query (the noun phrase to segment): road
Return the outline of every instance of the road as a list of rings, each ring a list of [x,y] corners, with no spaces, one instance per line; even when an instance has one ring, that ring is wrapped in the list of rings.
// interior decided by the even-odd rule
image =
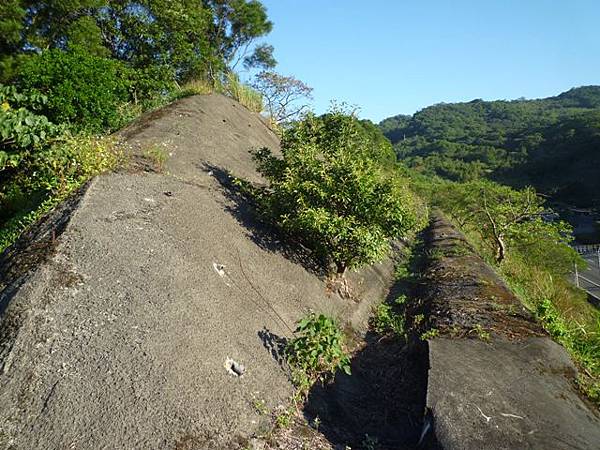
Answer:
[[[600,271],[598,255],[594,253],[590,254],[586,254],[582,255],[588,265],[588,269],[579,271],[579,286],[600,301]]]

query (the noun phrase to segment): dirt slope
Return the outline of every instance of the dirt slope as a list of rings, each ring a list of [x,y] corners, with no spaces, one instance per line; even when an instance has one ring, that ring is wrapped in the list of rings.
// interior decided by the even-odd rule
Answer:
[[[282,336],[289,336],[295,321],[309,309],[331,313],[362,327],[371,303],[385,296],[391,276],[390,263],[380,265],[354,276],[363,303],[357,304],[327,293],[325,282],[290,256],[273,235],[255,223],[245,204],[227,191],[224,171],[259,181],[247,150],[265,145],[275,150],[279,142],[258,116],[222,95],[190,97],[142,119],[121,134],[140,154],[153,145],[171,153],[164,173],[139,172],[110,174],[96,178],[82,194],[45,223],[19,251],[6,252],[1,261],[0,388],[0,448],[31,449],[100,448],[234,448],[267,420],[254,409],[255,399],[264,400],[269,408],[285,401],[291,390],[289,380],[268,349]],[[242,378],[229,374],[224,365],[228,356],[247,367]],[[22,259],[24,254],[48,256],[40,265],[39,257]]]

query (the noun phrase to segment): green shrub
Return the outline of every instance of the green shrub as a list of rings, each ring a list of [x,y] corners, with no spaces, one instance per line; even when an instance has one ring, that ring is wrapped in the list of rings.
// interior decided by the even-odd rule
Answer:
[[[373,142],[355,117],[337,111],[320,117],[310,115],[286,129],[282,141],[283,159],[277,158],[266,148],[253,153],[260,173],[270,181],[269,189],[262,192],[259,202],[266,214],[286,232],[317,252],[316,254],[334,263],[338,274],[343,275],[348,268],[357,268],[383,259],[390,250],[389,239],[406,236],[425,224],[425,209],[408,187],[407,181],[395,171],[386,170],[374,157]]]
[[[20,234],[92,177],[100,173],[113,168],[122,161],[122,155],[113,139],[109,137],[95,137],[82,134],[74,135],[67,133],[54,143],[38,152],[32,153],[22,160],[19,169],[9,181],[0,184],[0,252],[13,243]]]
[[[301,392],[305,392],[317,381],[325,381],[334,374],[337,370],[341,370],[350,375],[350,359],[344,348],[344,336],[335,320],[324,315],[317,315],[312,312],[309,316],[299,321],[295,332],[296,336],[287,344],[286,351],[288,362],[293,372],[294,381]]]
[[[25,95],[19,92],[13,87],[0,84],[0,173],[5,183],[8,176],[7,171],[15,172],[24,159],[30,154],[39,150],[45,145],[47,140],[60,133],[60,128],[51,123],[45,116],[35,113],[22,106],[27,104],[36,109],[41,109],[46,104],[47,100],[45,96],[37,94]]]
[[[51,49],[26,59],[20,66],[17,83],[22,91],[31,94],[44,94],[48,99],[41,111],[51,121],[57,123],[68,123],[79,129],[94,131],[117,128],[121,123],[118,111],[119,105],[128,101],[130,97],[131,80],[132,72],[118,61],[91,55],[77,49],[67,52],[57,49]]]

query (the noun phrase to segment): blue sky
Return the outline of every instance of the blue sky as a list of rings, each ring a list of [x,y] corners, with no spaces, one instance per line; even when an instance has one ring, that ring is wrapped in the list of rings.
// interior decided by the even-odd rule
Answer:
[[[600,1],[566,0],[412,0],[262,0],[274,25],[273,31],[265,40],[275,46],[278,73],[295,76],[314,88],[314,109],[319,113],[325,111],[333,98],[361,107],[361,116],[376,121],[400,113],[410,114],[431,104],[442,102],[467,101],[475,98],[490,99],[538,98],[554,95],[575,86],[600,83]]]

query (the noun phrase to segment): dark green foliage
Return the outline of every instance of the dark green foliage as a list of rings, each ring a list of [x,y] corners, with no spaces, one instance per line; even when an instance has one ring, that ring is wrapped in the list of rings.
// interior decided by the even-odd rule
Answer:
[[[306,394],[311,386],[316,382],[323,382],[335,375],[338,370],[343,370],[346,374],[351,375],[350,358],[346,351],[344,335],[335,320],[322,314],[318,315],[312,313],[299,321],[295,333],[295,337],[288,342],[286,349],[287,359],[293,371],[294,381],[302,394]]]
[[[282,141],[283,159],[275,158],[267,148],[255,153],[259,171],[270,181],[270,188],[262,195],[262,203],[269,216],[288,233],[315,250],[318,255],[334,263],[339,274],[343,274],[347,268],[356,268],[382,259],[389,252],[389,239],[402,237],[421,226],[424,219],[419,213],[419,202],[408,188],[406,180],[395,171],[385,169],[380,162],[387,150],[379,147],[371,138],[367,129],[354,117],[336,112],[317,117],[310,115],[286,129]]]
[[[58,49],[53,49],[28,58],[21,66],[17,83],[23,92],[33,94],[43,94],[48,100],[41,110],[54,123],[68,123],[78,128],[93,131],[116,128],[120,123],[118,107],[129,99],[129,91],[131,84],[128,70],[119,62],[87,54],[81,49],[66,52]]]
[[[397,160],[394,150],[389,140],[383,134],[376,125],[369,120],[361,120],[360,123],[368,140],[372,145],[372,150],[369,155],[385,167],[395,167]]]
[[[126,1],[106,0],[60,0],[49,2],[21,0],[10,0],[0,5],[0,80],[9,81],[17,72],[20,55],[48,49],[72,50],[77,47],[84,49],[86,54],[119,60],[136,69],[168,67],[169,71],[160,73],[165,76],[164,82],[183,82],[193,79],[218,79],[222,73],[246,58],[246,65],[270,67],[276,63],[272,56],[273,48],[267,45],[258,46],[253,54],[247,57],[247,50],[256,39],[269,33],[273,24],[267,19],[265,7],[258,0],[155,0]]]
[[[455,181],[466,181],[486,177],[518,187],[533,185],[540,191],[556,199],[583,206],[600,204],[600,95],[600,87],[588,86],[570,90],[558,96],[540,100],[490,101],[475,100],[467,103],[441,104],[425,108],[411,117],[401,115],[384,120],[380,126],[385,135],[390,138],[399,157],[410,166],[425,174],[436,175]]]

